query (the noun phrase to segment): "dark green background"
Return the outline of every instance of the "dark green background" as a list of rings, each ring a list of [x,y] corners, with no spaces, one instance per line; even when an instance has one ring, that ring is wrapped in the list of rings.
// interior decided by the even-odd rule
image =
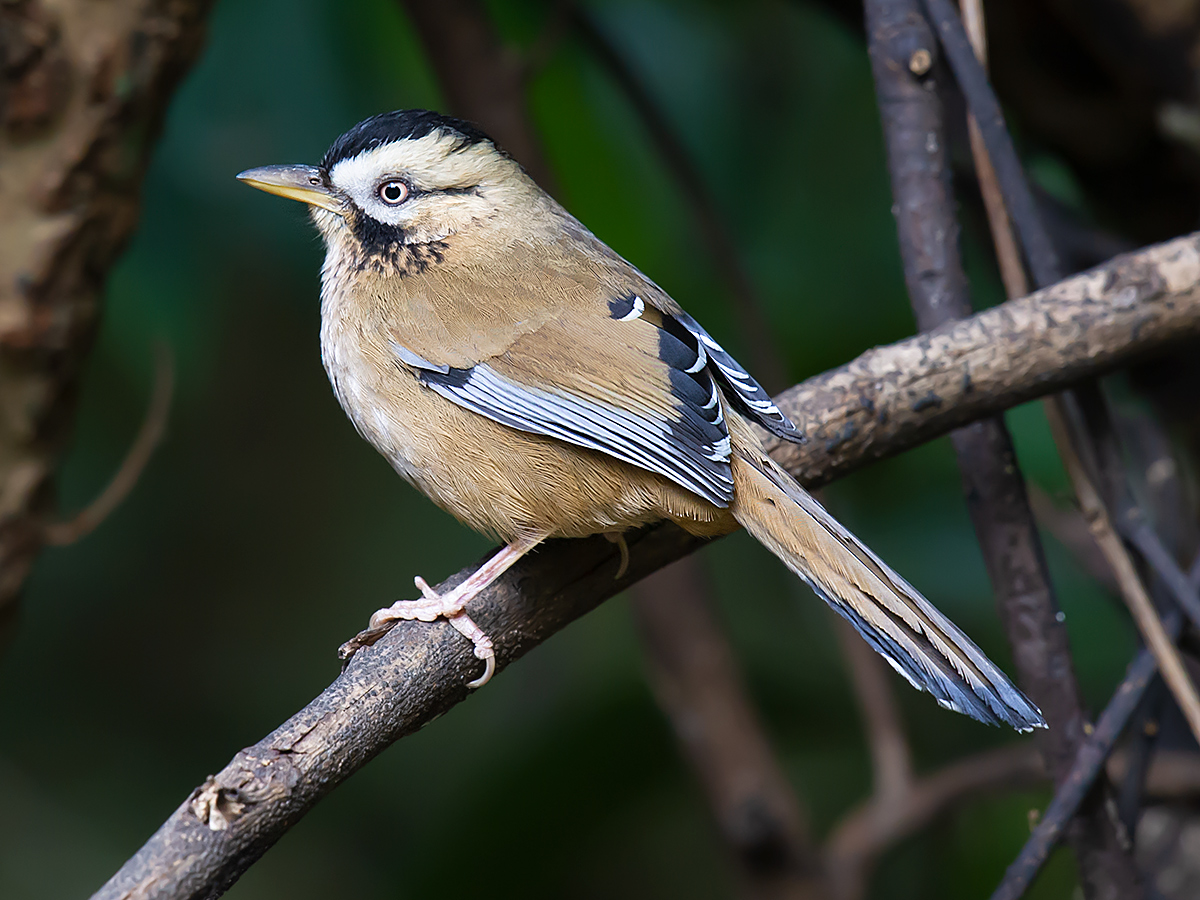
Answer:
[[[173,347],[180,376],[168,436],[131,498],[89,539],[43,554],[30,584],[16,638],[0,660],[0,898],[82,897],[98,887],[202,779],[299,708],[338,673],[334,651],[380,605],[411,595],[413,574],[439,579],[480,557],[488,544],[418,497],[354,433],[334,401],[319,362],[317,288],[322,249],[300,206],[245,189],[231,176],[255,164],[317,161],[330,141],[360,118],[389,108],[440,105],[438,90],[411,29],[393,0],[225,0],[217,7],[206,52],[174,100],[146,182],[143,224],[109,283],[103,327],[84,380],[75,439],[59,483],[63,512],[80,508],[106,483],[138,426],[150,387],[154,341]],[[705,809],[647,689],[627,603],[619,597],[553,639],[429,728],[389,750],[322,803],[230,891],[232,897],[727,897],[732,883]],[[594,5],[596,16],[666,108],[713,191],[796,380],[914,331],[900,271],[871,79],[861,37],[804,3],[626,2]],[[531,83],[531,105],[568,209],[671,292],[734,351],[748,357],[724,291],[676,188],[624,98],[576,40],[566,37]],[[869,761],[826,610],[762,549],[740,533],[705,551],[724,619],[784,764],[822,833],[869,792]],[[944,439],[840,482],[826,493],[834,511],[1007,667],[1011,665]],[[984,897],[1028,834],[1027,811],[1046,802],[1044,792],[977,800],[886,857],[872,892],[885,898]],[[1119,677],[1134,641],[1126,620],[1051,541],[1049,551],[1085,691],[1094,708]],[[895,680],[921,770],[1017,738],[942,711]],[[1037,406],[1009,414],[1027,475],[1054,492],[1064,485]],[[527,47],[539,37],[549,6],[531,1],[490,4],[506,40]],[[979,304],[1001,294],[983,246],[968,234],[967,255]],[[1069,857],[1057,855],[1033,896],[1067,897],[1075,882]],[[1070,176],[1050,158],[1036,166],[1069,192]]]

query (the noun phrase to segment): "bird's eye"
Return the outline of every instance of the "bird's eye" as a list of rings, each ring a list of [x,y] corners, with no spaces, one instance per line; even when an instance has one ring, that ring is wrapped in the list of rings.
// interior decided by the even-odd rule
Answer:
[[[404,182],[396,180],[386,182],[379,187],[378,191],[378,195],[383,202],[389,205],[398,205],[406,200],[409,194],[408,186]]]

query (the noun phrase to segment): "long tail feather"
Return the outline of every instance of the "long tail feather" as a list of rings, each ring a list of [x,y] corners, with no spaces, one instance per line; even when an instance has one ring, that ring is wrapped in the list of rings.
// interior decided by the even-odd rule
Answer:
[[[731,510],[740,523],[850,623],[915,688],[933,693],[939,704],[989,724],[1005,723],[1021,731],[1047,726],[1041,713],[964,633],[848,531],[763,451],[760,443],[746,423],[730,421],[736,498]]]

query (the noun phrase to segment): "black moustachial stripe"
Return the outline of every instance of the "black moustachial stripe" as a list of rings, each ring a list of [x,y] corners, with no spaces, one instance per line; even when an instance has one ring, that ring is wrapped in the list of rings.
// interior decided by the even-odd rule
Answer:
[[[358,241],[359,249],[358,266],[365,269],[372,268],[380,274],[394,275],[398,277],[424,273],[432,266],[443,261],[448,245],[446,240],[410,243],[405,241],[405,231],[401,228],[381,223],[365,213],[358,212],[350,221],[350,226]]]
[[[427,110],[399,110],[373,116],[359,123],[335,140],[323,158],[321,167],[327,171],[340,161],[358,156],[362,153],[399,140],[421,138],[437,130],[455,135],[463,148],[483,142],[491,143],[503,152],[487,134],[469,122]]]

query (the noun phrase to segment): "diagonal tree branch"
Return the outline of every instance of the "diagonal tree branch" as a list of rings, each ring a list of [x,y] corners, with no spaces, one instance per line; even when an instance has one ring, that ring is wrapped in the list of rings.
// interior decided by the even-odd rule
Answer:
[[[1123,257],[1059,285],[887,347],[875,348],[851,363],[792,388],[777,399],[786,413],[808,430],[810,442],[777,455],[807,486],[815,486],[967,423],[1200,333],[1200,235],[1194,235]],[[216,896],[233,882],[321,798],[394,741],[417,730],[467,697],[466,681],[479,673],[470,646],[447,624],[405,623],[353,658],[341,676],[313,702],[194,791],[134,857],[97,893],[97,898]],[[501,669],[617,591],[701,545],[675,528],[660,526],[629,535],[629,570],[617,580],[618,551],[604,538],[553,542],[519,564],[473,604],[472,615],[496,640],[498,665]],[[457,574],[442,587],[460,582],[473,568]]]
[[[691,153],[670,124],[670,117],[639,78],[633,67],[589,12],[572,2],[568,8],[569,19],[584,43],[624,95],[639,119],[691,213],[710,262],[735,304],[746,353],[745,359],[761,384],[771,393],[788,384],[786,364],[775,348],[774,333],[730,231],[726,225]]]
[[[1200,701],[1173,640],[1168,634],[1129,554],[1125,549],[1097,489],[1093,484],[1067,432],[1067,426],[1057,407],[1051,407],[1050,425],[1083,512],[1089,523],[1093,536],[1114,573],[1120,590],[1147,646],[1155,657],[1159,671],[1174,696],[1194,736],[1200,738]],[[1194,591],[1189,598],[1185,590],[1185,598],[1195,604]],[[1172,566],[1176,565],[1167,554],[1164,561]]]

